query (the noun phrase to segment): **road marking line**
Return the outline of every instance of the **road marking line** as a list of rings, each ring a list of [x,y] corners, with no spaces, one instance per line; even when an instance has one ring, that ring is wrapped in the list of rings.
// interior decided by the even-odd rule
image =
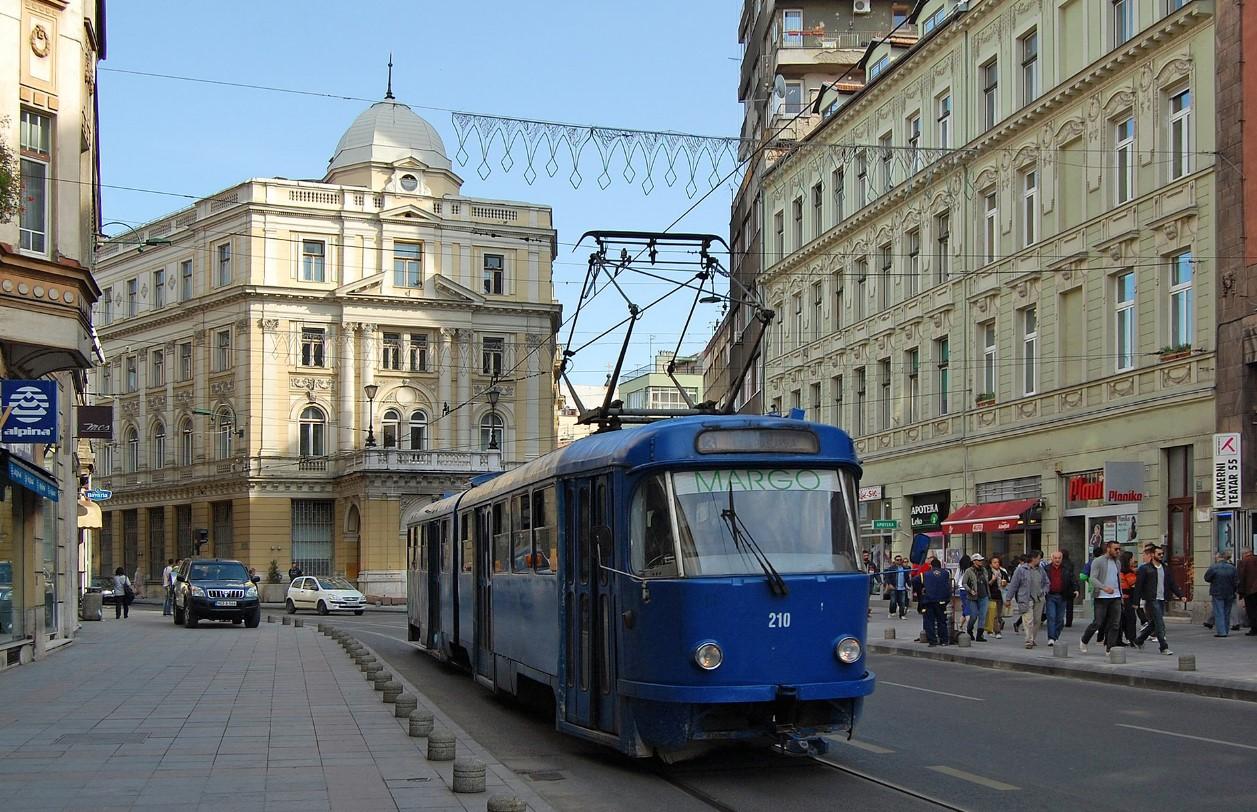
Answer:
[[[1197,736],[1141,726],[1118,723],[1115,726],[1136,730],[1204,742],[1239,748],[1250,750],[1257,750],[1257,746],[1248,745],[1244,744]]]
[[[931,770],[992,789],[1000,791],[1012,791],[1019,790],[1019,787],[982,776],[947,766],[939,765],[927,767]]]
[[[832,742],[836,742],[857,748],[872,753],[880,755],[892,754],[896,751],[881,746],[858,740],[836,739],[828,739]]]
[[[942,691],[902,684],[885,680],[880,678],[875,682],[879,685],[887,685],[924,692],[952,697],[972,701],[985,701],[984,699]]]

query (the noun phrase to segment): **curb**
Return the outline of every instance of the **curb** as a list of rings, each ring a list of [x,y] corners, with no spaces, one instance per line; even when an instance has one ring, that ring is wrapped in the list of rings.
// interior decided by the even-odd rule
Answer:
[[[997,659],[964,653],[912,648],[908,645],[891,645],[885,642],[867,643],[868,650],[877,653],[944,661],[999,670],[1024,672],[1057,677],[1062,677],[1102,683],[1250,702],[1257,702],[1257,685],[1231,679],[1201,675],[1190,678],[1109,670],[1098,664],[1082,663],[1065,665]]]

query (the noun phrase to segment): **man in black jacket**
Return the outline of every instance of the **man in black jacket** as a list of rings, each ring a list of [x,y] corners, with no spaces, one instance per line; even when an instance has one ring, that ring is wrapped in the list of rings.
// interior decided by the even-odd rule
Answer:
[[[1185,595],[1175,582],[1171,572],[1164,562],[1164,548],[1150,542],[1144,549],[1149,555],[1149,560],[1138,568],[1133,594],[1133,599],[1137,604],[1142,602],[1149,621],[1148,625],[1135,641],[1140,648],[1150,635],[1156,635],[1159,645],[1160,653],[1164,655],[1173,655],[1166,640],[1164,617],[1166,601],[1172,596],[1181,598]]]

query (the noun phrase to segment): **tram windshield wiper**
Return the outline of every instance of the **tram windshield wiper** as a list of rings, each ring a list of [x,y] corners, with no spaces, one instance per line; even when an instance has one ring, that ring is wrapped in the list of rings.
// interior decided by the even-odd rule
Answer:
[[[768,557],[753,537],[749,530],[737,515],[734,503],[732,482],[730,482],[728,493],[728,507],[720,512],[736,545],[740,548],[744,546],[748,549],[767,577],[770,589],[775,595],[786,596],[789,590],[784,580],[772,565]]]

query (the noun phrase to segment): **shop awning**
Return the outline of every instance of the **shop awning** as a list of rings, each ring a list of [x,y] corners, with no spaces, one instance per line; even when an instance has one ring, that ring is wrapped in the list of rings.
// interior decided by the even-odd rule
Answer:
[[[58,483],[51,473],[36,465],[6,452],[0,452],[0,459],[3,463],[3,468],[0,468],[0,478],[10,484],[22,487],[42,497],[58,502],[60,490]]]
[[[83,499],[78,499],[77,522],[77,526],[81,529],[94,529],[103,527],[103,518],[101,508],[96,503]]]
[[[942,523],[943,532],[950,535],[972,533],[1007,532],[1024,528],[1027,524],[1025,515],[1039,506],[1041,500],[1034,498],[991,503],[962,505],[951,513]]]

